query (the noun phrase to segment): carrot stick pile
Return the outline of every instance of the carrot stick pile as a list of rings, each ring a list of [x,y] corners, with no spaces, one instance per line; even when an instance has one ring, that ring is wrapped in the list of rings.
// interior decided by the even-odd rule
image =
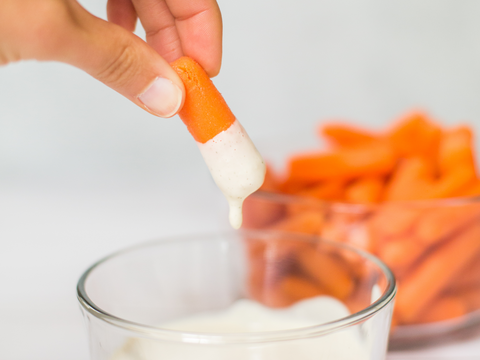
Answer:
[[[395,273],[398,281],[398,293],[394,318],[396,324],[402,325],[434,322],[460,317],[480,308],[480,197],[480,179],[477,172],[472,130],[467,126],[444,128],[424,112],[413,112],[404,116],[385,132],[375,132],[336,122],[322,124],[318,134],[328,143],[328,149],[295,154],[288,159],[285,177],[278,176],[269,167],[263,191],[245,202],[245,227],[312,234],[362,247],[383,259]],[[304,260],[298,253],[295,258],[303,264],[299,267],[307,273],[309,264],[316,264],[316,270],[309,272],[310,279],[315,272],[321,273],[321,260]],[[287,288],[300,287],[300,282],[290,279]],[[302,294],[314,294],[313,288],[297,290]],[[333,281],[337,283],[344,281],[337,277]],[[267,191],[275,194],[266,197]],[[291,195],[284,198],[278,194]]]

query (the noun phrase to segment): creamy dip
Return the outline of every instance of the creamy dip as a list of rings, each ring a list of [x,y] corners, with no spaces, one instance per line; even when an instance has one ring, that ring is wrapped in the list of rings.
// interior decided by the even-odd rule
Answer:
[[[195,344],[168,342],[161,342],[144,339],[129,339],[118,353],[113,356],[112,360],[295,360],[371,360],[368,354],[368,345],[362,341],[362,337],[357,327],[351,327],[322,336],[316,336],[293,341],[261,342],[250,344],[242,343],[234,345],[207,345],[200,341]],[[349,315],[348,309],[338,300],[326,296],[322,296],[299,302],[287,309],[271,309],[250,300],[239,300],[225,310],[199,314],[160,325],[164,329],[183,331],[185,340],[194,339],[195,335],[189,333],[255,333],[259,336],[263,332],[290,330],[314,326],[345,317]]]
[[[213,138],[205,143],[197,143],[203,157],[210,171],[215,182],[225,196],[229,204],[229,219],[232,226],[237,229],[242,225],[242,205],[245,198],[259,188],[263,183],[266,169],[265,164],[262,158],[239,121],[235,119],[235,122],[226,130],[218,134]]]

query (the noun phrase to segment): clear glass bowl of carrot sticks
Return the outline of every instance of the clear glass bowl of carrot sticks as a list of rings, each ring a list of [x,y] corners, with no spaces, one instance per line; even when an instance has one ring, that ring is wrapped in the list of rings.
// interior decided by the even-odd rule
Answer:
[[[295,154],[288,159],[285,174],[281,177],[269,168],[263,187],[247,199],[244,206],[244,228],[267,229],[283,232],[304,233],[357,246],[379,257],[393,270],[398,282],[398,292],[392,325],[391,346],[399,348],[411,345],[426,344],[478,330],[480,326],[480,183],[476,168],[473,135],[469,127],[464,125],[453,128],[443,128],[423,112],[416,111],[407,114],[385,131],[373,132],[341,123],[325,123],[320,126],[319,135],[328,142],[330,148]]]

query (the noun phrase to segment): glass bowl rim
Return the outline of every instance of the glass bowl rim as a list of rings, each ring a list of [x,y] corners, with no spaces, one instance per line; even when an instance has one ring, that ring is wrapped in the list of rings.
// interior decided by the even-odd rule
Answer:
[[[92,264],[81,276],[77,284],[77,298],[82,308],[95,317],[114,326],[160,340],[185,343],[209,345],[263,343],[303,339],[320,336],[358,324],[373,316],[393,301],[397,291],[396,280],[391,270],[379,259],[373,255],[358,248],[342,243],[326,240],[320,237],[286,232],[247,230],[236,231],[195,234],[180,236],[173,236],[145,241],[135,245],[127,247],[104,257]],[[153,246],[160,246],[168,243],[184,241],[190,241],[194,238],[211,241],[220,239],[245,236],[278,236],[282,238],[295,239],[299,241],[315,242],[322,241],[322,243],[352,251],[378,267],[384,275],[387,281],[386,288],[378,299],[367,307],[346,317],[313,326],[286,330],[263,332],[233,333],[211,333],[189,332],[165,329],[160,327],[143,324],[121,318],[104,311],[93,302],[88,295],[85,286],[89,276],[96,268],[109,260],[136,250]]]
[[[258,190],[252,194],[246,200],[258,198],[271,201],[284,203],[295,204],[301,203],[306,204],[313,204],[323,206],[328,206],[340,212],[361,213],[365,211],[388,206],[408,206],[415,207],[419,209],[430,207],[448,206],[449,207],[467,205],[480,203],[480,195],[474,196],[443,198],[419,200],[393,201],[368,204],[356,203],[351,203],[339,201],[324,200],[314,197],[291,194],[262,190]]]

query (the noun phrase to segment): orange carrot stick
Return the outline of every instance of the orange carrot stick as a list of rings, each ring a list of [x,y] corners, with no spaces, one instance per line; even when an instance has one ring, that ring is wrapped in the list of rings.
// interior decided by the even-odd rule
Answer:
[[[480,248],[480,224],[473,224],[457,236],[434,250],[429,255],[426,259],[421,262],[417,268],[411,271],[399,285],[399,289],[396,302],[396,307],[402,321],[410,322],[418,318],[420,314],[436,296],[450,284],[453,280],[465,267],[468,263],[478,256]]]
[[[472,140],[473,136],[470,128],[463,126],[465,127],[460,127],[447,131],[442,137],[440,144],[438,160],[440,169],[443,174],[448,173],[453,169],[459,166],[466,166],[475,171],[474,153],[473,149]]]
[[[301,277],[292,275],[288,275],[281,280],[280,284],[280,288],[286,295],[288,297],[297,301],[317,296],[326,294],[324,290],[317,285],[308,280]]]
[[[447,173],[443,174],[443,176],[431,185],[424,193],[424,199],[446,198],[459,196],[464,191],[475,182],[476,178],[475,170],[470,166],[464,166],[460,165],[455,168],[453,168]]]
[[[337,259],[331,254],[318,251],[313,251],[310,249],[306,249],[297,253],[300,267],[303,271],[320,285],[324,287],[327,293],[332,296],[342,299],[346,298],[352,293],[354,286],[353,277],[347,268]]]
[[[296,300],[288,296],[277,284],[271,287],[263,287],[252,297],[256,300],[269,307],[276,308],[288,307],[293,304]]]
[[[384,198],[388,201],[397,201],[416,200],[421,199],[425,196],[425,192],[429,190],[434,179],[434,168],[432,162],[422,157],[413,157],[404,159],[395,170],[386,188]]]
[[[367,212],[366,207],[356,214],[355,212],[338,210],[331,212],[327,209],[325,217],[327,221],[325,223],[320,234],[322,238],[340,242],[348,242],[353,245],[369,251],[372,249],[371,238],[368,233],[367,229],[363,225],[364,217]]]
[[[480,195],[480,180],[476,179],[472,184],[467,187],[462,191],[459,192],[458,196],[461,197],[475,197]]]
[[[248,229],[261,229],[279,220],[284,216],[285,210],[285,206],[282,202],[259,196],[250,196],[245,199],[242,209],[243,213],[243,220],[242,227]]]
[[[376,203],[380,200],[384,186],[384,180],[380,177],[371,176],[367,176],[357,180],[348,186],[345,192],[345,200],[348,202],[362,204],[367,204]]]
[[[343,181],[333,180],[322,182],[316,185],[304,188],[300,190],[296,193],[297,195],[310,197],[322,200],[327,200],[332,201],[337,200],[342,200],[343,197],[344,185]]]
[[[317,199],[307,198],[298,198],[286,204],[286,212],[287,216],[293,216],[299,213],[308,212],[316,212],[320,217],[322,221],[321,228],[325,221],[325,216],[327,216],[328,210],[328,205],[322,202]]]
[[[369,175],[382,175],[386,174],[392,170],[396,161],[393,151],[390,145],[385,142],[375,141],[358,147],[341,149],[332,153],[316,153],[297,155],[291,158],[289,164],[289,178],[294,181],[310,183],[328,179],[349,179],[360,176]]]
[[[433,123],[426,114],[419,112],[413,112],[402,119],[389,133],[389,138],[398,154],[402,156],[426,156],[430,158],[434,157],[437,152],[441,134],[441,130],[439,126]]]
[[[325,124],[322,124],[319,130],[319,134],[324,137],[325,137],[328,142],[335,146],[342,147],[353,147],[367,143],[380,138],[380,136],[369,132],[362,129],[356,128],[350,125],[338,123],[329,123]]]
[[[290,215],[267,227],[268,230],[272,230],[276,231],[311,234],[312,235],[320,233],[324,220],[324,214],[318,211],[311,210],[309,211],[301,212]]]
[[[378,251],[379,256],[395,273],[398,278],[402,277],[409,269],[421,256],[424,252],[426,247],[415,239],[407,236],[407,237],[391,240],[383,244],[383,245]]]
[[[464,301],[468,309],[468,311],[476,311],[480,309],[480,287],[476,286],[478,287],[470,287],[461,289],[456,291],[454,294],[460,298]]]
[[[264,255],[263,256],[266,246],[266,245],[265,241],[261,239],[249,238],[245,238],[244,241],[248,256],[249,260],[255,261],[258,259],[263,259]]]
[[[456,277],[449,287],[449,292],[455,293],[464,289],[476,288],[480,288],[480,261],[476,257],[471,263],[466,266],[464,270]]]
[[[370,219],[369,228],[372,236],[381,240],[380,242],[388,239],[394,236],[402,236],[412,229],[415,224],[418,220],[423,211],[423,209],[406,204],[388,203],[379,208],[375,215]]]
[[[258,258],[256,259],[250,259],[249,264],[250,266],[248,278],[248,293],[251,298],[267,306],[274,307],[283,307],[291,305],[295,300],[292,298],[279,288],[279,282],[283,275],[278,265],[266,263],[265,259]]]
[[[322,182],[315,186],[303,188],[295,193],[295,194],[306,198],[304,199],[298,199],[287,204],[287,213],[292,215],[304,212],[309,212],[314,211],[318,212],[323,224],[328,209],[328,205],[325,202],[317,200],[332,201],[342,200],[344,187],[344,182],[332,180],[330,181]]]
[[[268,306],[275,307],[282,307],[290,305],[295,301],[291,298],[279,288],[279,283],[285,274],[289,272],[289,265],[288,254],[285,250],[289,250],[285,247],[280,248],[275,244],[268,242],[268,245],[261,254],[258,250],[253,248],[254,252],[250,252],[248,282],[248,291],[250,297]]]
[[[277,239],[273,238],[268,241],[265,249],[263,262],[265,261],[270,274],[276,273],[280,276],[275,276],[278,280],[285,272],[290,270],[290,267],[295,261],[297,254],[303,249],[311,247],[309,243],[296,239],[289,240],[285,239]]]
[[[434,300],[425,311],[421,313],[416,322],[419,323],[427,323],[434,322],[443,321],[455,318],[466,314],[468,310],[464,300],[457,296],[447,296]]]
[[[184,105],[179,115],[196,141],[201,143],[205,143],[221,132],[229,128],[235,120],[235,117],[229,108],[222,96],[201,66],[192,59],[188,57],[181,57],[172,63],[171,65],[181,78],[185,86],[186,92],[186,96]]]
[[[415,237],[422,243],[429,245],[439,242],[450,236],[455,232],[474,221],[480,221],[480,205],[475,203],[470,204],[454,205],[454,204],[436,207],[433,206],[425,211],[425,214],[421,216],[415,230]]]

